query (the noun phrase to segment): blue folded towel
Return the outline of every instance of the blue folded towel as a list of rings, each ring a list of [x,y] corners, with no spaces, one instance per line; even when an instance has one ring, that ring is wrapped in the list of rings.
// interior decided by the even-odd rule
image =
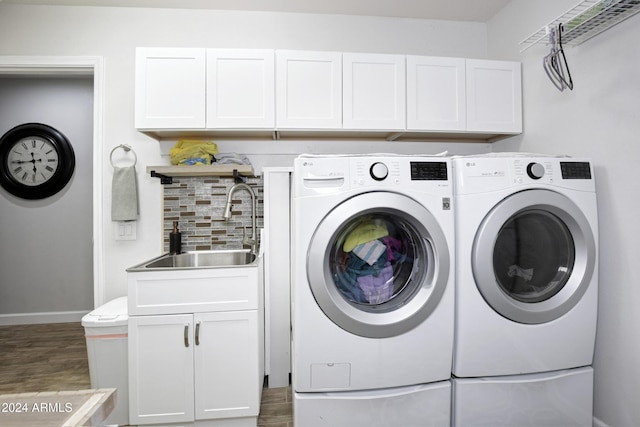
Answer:
[[[386,252],[386,245],[378,240],[374,240],[363,244],[358,245],[353,249],[353,253],[357,255],[361,259],[366,262],[370,265],[373,265],[379,259],[382,254]]]

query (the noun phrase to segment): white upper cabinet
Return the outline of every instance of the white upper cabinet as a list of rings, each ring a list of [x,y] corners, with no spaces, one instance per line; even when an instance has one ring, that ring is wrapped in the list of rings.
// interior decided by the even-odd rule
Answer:
[[[406,126],[406,94],[405,55],[398,55],[343,53],[343,128],[348,129],[371,130],[404,130]]]
[[[163,128],[170,129],[205,128],[205,49],[191,48],[136,48],[135,101],[135,126],[139,129]]]
[[[273,128],[275,124],[274,87],[274,50],[223,49],[207,49],[206,86],[206,128],[264,129]]]
[[[342,54],[337,52],[283,51],[276,51],[276,126],[280,129],[340,129],[342,125]]]
[[[506,133],[522,133],[522,103],[521,80],[521,65],[517,62],[478,60],[467,59],[466,64],[467,96],[467,131]]]
[[[407,56],[407,130],[455,131],[466,131],[466,105],[465,58],[453,58],[414,56]]]
[[[339,137],[348,133],[396,138],[428,138],[445,133],[458,135],[462,138],[491,140],[522,132],[521,64],[514,62],[457,58],[355,53],[254,49],[155,48],[138,48],[136,52],[135,127],[159,139],[164,137],[179,138],[182,134],[211,136],[248,134],[269,137],[297,133],[314,136]]]

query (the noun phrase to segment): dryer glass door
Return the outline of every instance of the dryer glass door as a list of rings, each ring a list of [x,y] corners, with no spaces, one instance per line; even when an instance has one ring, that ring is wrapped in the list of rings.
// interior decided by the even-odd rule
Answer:
[[[584,214],[569,198],[556,192],[536,189],[523,191],[509,196],[496,205],[484,219],[477,232],[472,253],[473,272],[477,286],[483,297],[494,310],[503,316],[516,322],[534,324],[549,322],[560,317],[572,309],[581,299],[591,282],[596,260],[596,251],[594,235]]]
[[[535,303],[543,301],[555,295],[564,287],[572,273],[575,260],[575,248],[573,238],[567,225],[555,215],[541,209],[530,209],[519,212],[506,221],[498,233],[493,252],[493,266],[498,284],[503,292],[517,300],[528,303]]]
[[[441,227],[431,212],[411,198],[394,193],[374,192],[358,195],[340,204],[323,219],[312,238],[307,256],[307,268],[309,284],[316,301],[327,317],[343,329],[361,336],[380,338],[402,334],[424,321],[437,306],[449,281],[450,263],[449,246]]]

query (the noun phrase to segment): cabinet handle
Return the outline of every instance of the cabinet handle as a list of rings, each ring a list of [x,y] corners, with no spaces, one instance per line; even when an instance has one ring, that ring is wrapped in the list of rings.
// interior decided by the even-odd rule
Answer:
[[[184,343],[185,347],[189,347],[189,336],[188,338],[189,332],[189,324],[187,323],[184,328]]]
[[[201,322],[197,322],[196,324],[195,337],[195,345],[198,346],[200,345],[199,334]]]

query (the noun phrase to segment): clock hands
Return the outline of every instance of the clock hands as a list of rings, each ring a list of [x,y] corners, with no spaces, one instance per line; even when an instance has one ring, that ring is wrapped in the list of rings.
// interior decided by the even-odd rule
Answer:
[[[36,162],[37,164],[37,162],[35,158],[34,152],[31,152],[32,161],[33,165],[34,179],[35,182],[35,176],[37,172]],[[34,142],[34,147],[35,145],[35,140]],[[40,161],[42,160],[40,159],[39,159]]]
[[[43,163],[57,163],[57,159],[46,158],[46,152],[44,157],[35,151],[30,151],[24,143],[21,143],[22,147],[28,152],[21,152],[15,149],[14,152],[23,158],[23,159],[13,159],[9,161],[10,164],[17,165],[17,168],[13,171],[15,175],[22,174],[21,181],[26,181],[30,175],[35,185],[38,174],[45,182],[48,178],[46,173],[52,173],[55,169],[50,166],[45,166],[45,169],[39,169]],[[30,174],[25,168],[24,170],[22,165],[30,164],[32,164],[32,171]],[[30,155],[31,156],[31,160],[22,160]],[[34,147],[35,149],[35,141],[33,141]],[[44,148],[44,145],[40,148]]]

